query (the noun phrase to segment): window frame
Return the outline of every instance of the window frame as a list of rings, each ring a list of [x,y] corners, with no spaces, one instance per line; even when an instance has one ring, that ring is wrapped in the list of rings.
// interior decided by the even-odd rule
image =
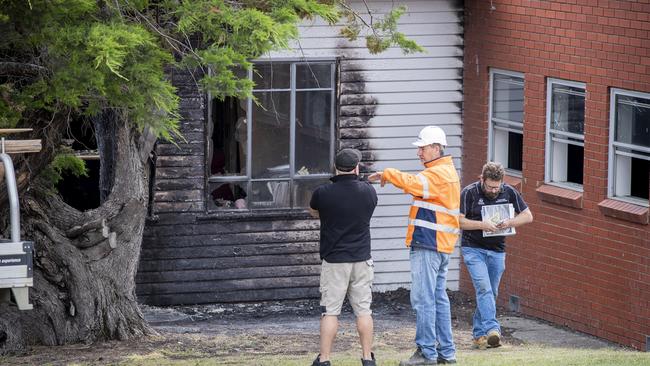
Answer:
[[[554,130],[551,129],[551,120],[553,104],[553,85],[559,85],[582,89],[584,91],[585,105],[585,110],[583,113],[583,132],[585,127],[586,105],[586,98],[587,94],[586,83],[553,78],[547,78],[546,108],[545,148],[545,184],[553,185],[583,193],[584,177],[584,158],[583,161],[583,184],[580,184],[566,181],[564,182],[552,180],[553,176],[552,170],[553,166],[553,135],[562,135],[565,143],[580,146],[584,149],[584,131],[582,135],[569,132]],[[567,138],[582,139],[582,143],[570,140]]]
[[[629,144],[615,142],[617,105],[616,98],[619,95],[627,96],[637,98],[650,99],[650,93],[646,93],[617,88],[610,88],[610,117],[609,132],[608,155],[608,173],[607,196],[608,198],[646,207],[650,207],[650,200],[628,196],[616,196],[616,165],[617,145],[623,147],[650,153],[650,148]],[[644,160],[650,160],[648,157],[632,153],[625,152],[618,155],[640,158]]]
[[[525,98],[525,74],[520,72],[506,70],[495,68],[490,68],[489,73],[489,89],[488,112],[488,161],[495,161],[495,155],[494,130],[499,129],[509,132],[521,134],[523,139],[523,135],[525,115],[525,99],[523,103],[522,113],[524,117],[521,123],[505,120],[498,119],[496,122],[493,116],[494,90],[494,78],[495,74],[499,74],[514,77],[521,78],[524,85],[524,100]],[[504,166],[505,170],[508,175],[521,178],[523,175],[523,165],[521,171],[513,169],[507,167],[507,161],[505,162],[499,162]],[[495,122],[509,125],[510,128],[495,126]],[[522,164],[523,162],[523,149],[522,151]]]
[[[247,124],[246,168],[246,175],[235,175],[223,176],[210,174],[209,163],[213,150],[211,135],[214,123],[212,116],[212,96],[208,92],[208,116],[209,126],[206,130],[206,139],[208,146],[205,163],[207,174],[205,194],[206,201],[210,201],[209,188],[211,183],[242,183],[246,190],[247,195],[251,194],[252,185],[256,182],[270,182],[285,181],[289,182],[289,193],[294,191],[295,182],[328,178],[333,175],[336,143],[336,128],[338,101],[338,93],[337,76],[339,69],[338,59],[332,58],[314,58],[309,60],[301,59],[292,59],[254,60],[252,65],[269,64],[290,64],[290,83],[289,88],[275,88],[257,89],[254,85],[252,93],[272,92],[290,92],[290,102],[289,165],[289,176],[285,178],[252,178],[252,154],[253,122],[252,118],[253,102],[252,98],[246,98],[246,119],[252,122]],[[324,173],[304,175],[299,175],[295,173],[296,143],[296,90],[301,91],[322,91],[327,90],[331,91],[330,120],[329,173]],[[330,64],[330,88],[296,88],[296,67],[300,64]],[[215,209],[206,204],[206,211],[210,213],[227,212],[244,212],[295,211],[306,210],[306,207],[295,207],[294,194],[289,194],[289,207],[252,207],[248,204],[245,209],[227,208]],[[253,69],[247,71],[248,80],[253,80]]]

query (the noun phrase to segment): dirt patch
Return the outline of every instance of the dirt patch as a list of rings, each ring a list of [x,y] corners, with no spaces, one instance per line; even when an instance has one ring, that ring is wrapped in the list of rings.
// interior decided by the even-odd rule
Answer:
[[[320,307],[317,299],[301,300],[237,304],[221,304],[160,308],[141,306],[146,318],[159,334],[141,339],[121,342],[113,341],[87,345],[75,345],[55,347],[33,347],[27,355],[0,358],[0,363],[4,365],[35,364],[67,365],[73,363],[98,365],[115,364],[128,361],[128,357],[159,352],[173,359],[231,356],[241,354],[264,355],[291,354],[296,355],[316,354],[318,350]],[[414,348],[415,316],[410,306],[409,293],[406,289],[373,295],[373,316],[375,320],[375,348],[389,347],[394,349],[408,351]],[[450,292],[450,299],[452,306],[452,323],[456,345],[459,350],[471,348],[471,320],[474,309],[474,302],[472,298],[458,292]],[[334,352],[342,352],[359,346],[351,308],[346,302],[340,319],[341,325],[337,336]],[[505,343],[518,343],[504,328]]]

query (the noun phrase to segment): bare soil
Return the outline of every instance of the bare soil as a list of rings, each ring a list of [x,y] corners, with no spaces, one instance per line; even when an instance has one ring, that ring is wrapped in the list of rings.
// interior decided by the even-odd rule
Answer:
[[[158,308],[142,305],[143,313],[159,335],[126,341],[113,341],[84,345],[71,345],[55,347],[33,346],[26,355],[0,357],[0,365],[56,365],[81,364],[106,365],[124,362],[128,356],[162,352],[178,359],[186,358],[230,356],[239,354],[276,355],[284,354],[305,355],[318,353],[318,334],[320,307],[317,299],[235,304],[219,304]],[[374,295],[372,308],[375,325],[375,347],[388,346],[395,349],[407,351],[414,348],[415,318],[410,306],[409,293],[405,289]],[[473,299],[459,292],[450,292],[452,307],[452,323],[456,345],[459,350],[471,348],[471,320],[474,307]],[[359,346],[351,308],[346,302],[340,320],[341,324],[335,344],[335,352],[348,350]],[[520,343],[512,337],[508,329],[504,329],[504,343]]]

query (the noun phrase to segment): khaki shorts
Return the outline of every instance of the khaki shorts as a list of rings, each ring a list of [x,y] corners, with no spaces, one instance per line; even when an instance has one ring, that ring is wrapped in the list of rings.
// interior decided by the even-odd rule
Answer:
[[[320,304],[323,309],[323,316],[328,315],[339,316],[346,294],[356,316],[372,314],[370,307],[372,300],[372,294],[371,289],[374,276],[373,264],[372,260],[350,263],[329,263],[323,260],[321,268],[320,283],[321,300]]]

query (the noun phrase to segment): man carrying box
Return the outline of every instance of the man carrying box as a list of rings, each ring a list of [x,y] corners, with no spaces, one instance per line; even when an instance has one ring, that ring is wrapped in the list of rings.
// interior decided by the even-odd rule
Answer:
[[[473,319],[474,348],[500,347],[501,343],[501,329],[496,317],[496,301],[500,280],[505,268],[505,235],[513,235],[514,228],[534,221],[532,213],[518,191],[511,186],[503,182],[504,170],[499,163],[489,162],[483,166],[480,180],[464,188],[461,193],[460,208],[460,227],[463,231],[461,242],[461,252],[475,289],[477,307]],[[510,204],[514,210],[513,215],[508,214]],[[486,212],[497,213],[487,217],[483,216]],[[503,206],[504,210],[498,210],[498,206]],[[507,213],[499,215],[499,211]]]

